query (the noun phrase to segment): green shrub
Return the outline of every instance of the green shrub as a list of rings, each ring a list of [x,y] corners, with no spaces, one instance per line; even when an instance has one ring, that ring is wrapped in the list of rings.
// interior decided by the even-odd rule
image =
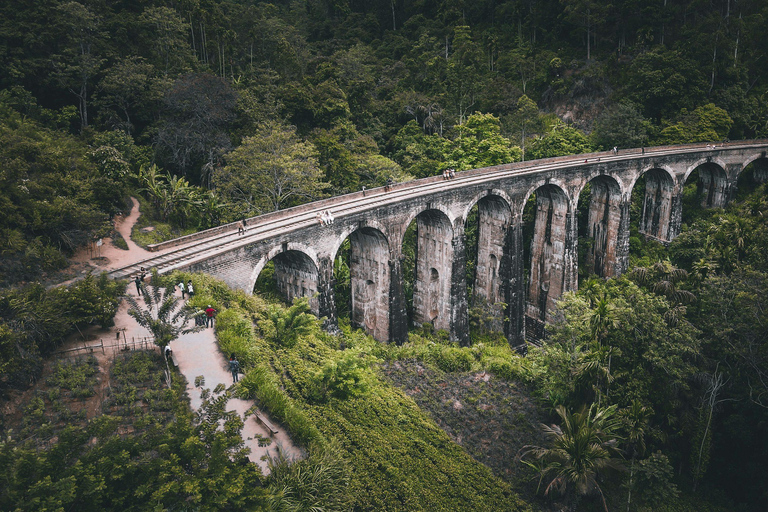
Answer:
[[[47,380],[48,385],[66,389],[69,390],[74,398],[83,399],[94,395],[96,382],[95,376],[98,372],[98,362],[92,355],[86,358],[82,358],[71,361],[58,362],[53,365],[52,375]]]
[[[370,358],[353,351],[347,351],[340,358],[327,361],[314,377],[315,389],[318,397],[322,400],[332,397],[339,399],[345,399],[363,394],[369,389],[372,375],[369,369],[371,362]]]
[[[466,348],[452,347],[441,347],[433,352],[433,356],[438,367],[445,372],[456,372],[471,371],[474,357],[470,350]]]

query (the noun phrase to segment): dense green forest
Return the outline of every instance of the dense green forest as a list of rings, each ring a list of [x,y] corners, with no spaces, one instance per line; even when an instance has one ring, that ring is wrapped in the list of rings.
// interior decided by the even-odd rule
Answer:
[[[4,2],[0,9],[0,161],[2,165],[0,232],[3,281],[25,281],[62,267],[66,256],[78,245],[109,230],[104,220],[124,207],[121,198],[129,190],[143,190],[160,220],[169,222],[181,232],[383,182],[437,174],[447,166],[461,169],[594,149],[696,141],[763,137],[768,133],[766,42],[762,32],[768,8],[759,1],[680,2],[674,1],[600,3],[589,0],[434,2],[364,2],[314,1],[265,3],[240,1],[126,2],[51,2]],[[281,169],[280,187],[268,175],[273,168]],[[265,156],[279,148],[280,158]]]
[[[618,0],[610,4],[591,0],[248,1],[238,0],[27,2],[0,2],[0,357],[0,394],[27,387],[41,374],[42,361],[71,333],[89,324],[110,325],[123,285],[92,276],[71,287],[46,290],[78,248],[112,231],[111,217],[127,210],[129,195],[138,197],[151,232],[136,235],[143,244],[315,199],[397,181],[515,161],[604,149],[768,137],[768,41],[764,36],[768,4],[755,0]],[[270,480],[241,465],[237,421],[223,416],[213,395],[206,414],[230,425],[219,434],[194,421],[177,399],[184,390],[162,390],[153,377],[157,361],[125,361],[143,380],[152,414],[139,414],[136,434],[124,436],[124,404],[116,403],[98,422],[65,428],[78,420],[50,393],[27,405],[21,437],[0,420],[0,480],[0,508],[11,510],[116,509],[240,509],[301,510],[310,503],[331,510],[509,510],[569,508],[579,510],[764,510],[768,501],[768,355],[765,299],[768,286],[768,191],[745,175],[736,198],[724,209],[686,208],[682,233],[668,248],[631,233],[631,272],[607,281],[581,275],[580,292],[563,297],[560,320],[549,326],[546,341],[520,356],[474,311],[472,347],[458,347],[425,327],[401,347],[385,347],[345,327],[345,348],[310,321],[299,340],[280,332],[280,320],[302,318],[302,304],[285,307],[235,295],[204,276],[195,276],[202,300],[214,300],[223,317],[217,331],[223,350],[237,349],[247,373],[239,392],[258,401],[279,418],[310,453],[301,466],[278,461]],[[528,394],[549,431],[519,436],[529,441],[491,471],[451,441],[397,385],[414,365],[446,378],[482,371]],[[139,385],[123,375],[114,375],[117,393]],[[686,187],[687,204],[695,204],[695,183]],[[87,361],[71,372],[89,376]],[[51,450],[39,440],[60,439]]]

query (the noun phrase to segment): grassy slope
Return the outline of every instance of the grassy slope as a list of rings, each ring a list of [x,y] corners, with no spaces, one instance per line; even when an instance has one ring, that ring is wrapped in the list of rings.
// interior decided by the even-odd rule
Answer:
[[[494,475],[488,467],[476,461],[458,445],[405,393],[374,372],[369,375],[369,390],[361,396],[340,400],[317,401],[312,398],[313,377],[326,362],[339,359],[342,354],[352,351],[364,357],[384,358],[390,349],[357,332],[346,335],[346,352],[338,349],[338,339],[328,336],[315,326],[311,335],[301,338],[292,348],[279,347],[265,340],[253,327],[253,319],[263,326],[268,323],[264,312],[267,306],[259,299],[230,291],[208,276],[192,276],[197,292],[196,301],[213,302],[221,312],[216,332],[224,353],[235,352],[247,373],[242,388],[287,425],[296,439],[316,439],[316,434],[301,429],[317,430],[323,439],[336,439],[351,467],[350,489],[355,510],[427,510],[431,511],[508,510],[529,510],[529,506],[514,493],[509,484]]]

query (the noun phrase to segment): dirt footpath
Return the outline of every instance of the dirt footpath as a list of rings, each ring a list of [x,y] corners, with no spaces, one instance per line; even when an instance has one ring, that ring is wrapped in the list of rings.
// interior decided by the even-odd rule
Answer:
[[[221,382],[228,387],[232,384],[232,377],[228,370],[228,358],[218,350],[213,328],[185,335],[172,342],[171,347],[180,372],[187,380],[187,387],[192,409],[197,410],[202,403],[200,396],[201,388],[195,388],[195,379],[201,375],[204,379],[204,387],[212,389]],[[133,207],[128,216],[116,219],[115,228],[127,242],[129,250],[118,249],[106,239],[101,248],[101,258],[90,258],[87,251],[80,252],[74,259],[77,263],[95,265],[100,271],[116,268],[141,260],[151,254],[135,244],[130,238],[132,229],[140,215],[138,201],[132,197]],[[262,411],[262,415],[278,430],[274,435],[253,415],[246,419],[242,433],[246,446],[251,449],[250,460],[259,465],[264,473],[268,473],[267,463],[261,459],[274,450],[279,443],[290,457],[302,457],[303,453],[291,440],[284,428]],[[115,317],[115,327],[108,330],[94,330],[87,333],[96,341],[88,341],[87,345],[98,345],[102,339],[105,345],[115,345],[116,333],[120,333],[120,340],[129,342],[149,337],[149,332],[138,324],[128,313],[128,304],[123,300]],[[98,358],[102,379],[108,374],[114,357],[115,349],[95,349],[92,354]],[[232,399],[228,403],[228,410],[236,411],[241,416],[255,404],[251,401]],[[83,341],[71,341],[64,349],[83,345]],[[136,297],[134,283],[129,283],[127,293]],[[259,442],[262,438],[271,442]]]

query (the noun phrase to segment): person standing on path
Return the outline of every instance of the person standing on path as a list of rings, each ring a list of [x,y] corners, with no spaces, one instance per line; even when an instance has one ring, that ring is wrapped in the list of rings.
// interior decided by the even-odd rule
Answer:
[[[194,294],[194,290],[193,285],[191,280],[189,280],[187,286],[187,292],[190,299],[192,299]]]
[[[205,309],[206,317],[206,327],[213,327],[214,323],[214,316],[216,312],[216,310],[210,305],[208,305],[206,311]]]
[[[140,297],[141,293],[141,279],[139,275],[137,275],[134,280],[137,289],[137,293]]]
[[[237,383],[239,379],[238,379],[240,371],[240,365],[236,358],[234,353],[230,355],[229,365],[229,369],[232,374],[233,378],[233,383]]]
[[[185,286],[183,281],[180,281],[178,285],[179,288],[181,292],[181,298],[184,299],[185,290]]]

